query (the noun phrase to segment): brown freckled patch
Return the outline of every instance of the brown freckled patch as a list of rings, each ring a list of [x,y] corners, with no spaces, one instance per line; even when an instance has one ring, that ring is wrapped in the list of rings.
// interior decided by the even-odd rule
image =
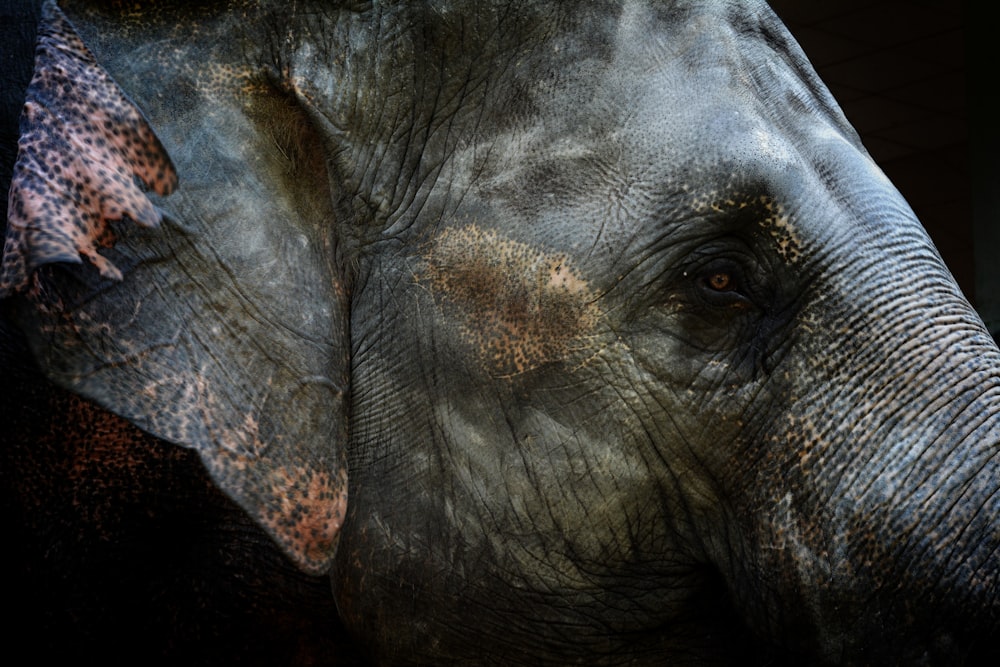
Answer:
[[[236,66],[231,64],[210,62],[198,69],[197,78],[200,92],[209,98],[215,98],[224,99],[231,95],[234,90],[239,94],[245,96],[273,92],[271,88],[263,81],[259,79],[253,70],[247,66]]]
[[[253,505],[249,508],[254,518],[302,571],[315,575],[324,574],[330,566],[338,541],[339,531],[346,513],[347,497],[347,481],[345,469],[341,469],[333,476],[328,472],[303,466],[288,467],[263,465],[254,457],[220,449],[212,452],[202,452],[203,460],[213,477],[228,491],[237,493],[237,499],[253,497]]]
[[[276,501],[262,513],[261,522],[288,550],[298,555],[301,560],[297,563],[304,571],[320,573],[329,565],[331,555],[335,550],[338,534],[346,513],[347,493],[346,473],[342,468],[334,479],[327,471],[317,471],[302,467],[291,469],[283,467],[271,471],[262,482],[267,488],[267,496]]]
[[[758,202],[769,215],[761,219],[760,226],[769,233],[776,245],[778,253],[788,264],[796,264],[802,257],[802,244],[796,230],[782,204],[769,197],[761,196]]]
[[[545,253],[526,244],[473,225],[464,228],[448,230],[438,237],[426,255],[426,269],[419,278],[433,293],[446,312],[457,314],[461,320],[461,337],[474,349],[482,364],[496,375],[507,376],[526,372],[545,364],[561,360],[580,347],[599,321],[600,311],[591,287],[570,265],[566,255]]]
[[[789,264],[795,264],[801,259],[803,252],[802,244],[790,217],[782,204],[773,198],[765,195],[743,196],[736,192],[724,197],[712,192],[696,199],[692,204],[692,208],[699,213],[729,213],[740,212],[744,215],[749,214],[755,217],[761,229],[772,238],[779,256]]]
[[[338,540],[339,530],[346,513],[347,495],[347,476],[341,460],[335,473],[318,462],[299,458],[300,444],[277,436],[267,440],[261,435],[259,415],[245,412],[241,422],[213,423],[212,415],[216,418],[226,412],[217,394],[199,377],[192,389],[190,400],[201,406],[198,411],[210,433],[212,447],[197,447],[205,466],[216,483],[250,513],[302,571],[315,575],[324,574],[331,564]],[[180,424],[196,415],[176,414],[175,418]]]

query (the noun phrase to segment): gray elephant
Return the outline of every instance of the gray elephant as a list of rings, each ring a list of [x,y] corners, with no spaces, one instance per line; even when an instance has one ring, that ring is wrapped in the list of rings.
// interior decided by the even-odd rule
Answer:
[[[43,440],[49,459],[4,474],[6,504],[30,514],[49,473],[73,487],[99,480],[85,519],[97,527],[121,506],[156,517],[177,501],[198,524],[169,531],[170,542],[198,539],[206,559],[151,576],[184,590],[184,574],[220,566],[236,595],[287,635],[304,628],[325,655],[306,657],[299,643],[281,661],[368,660],[381,664],[950,664],[996,660],[1000,636],[1000,354],[907,205],[874,163],[790,36],[763,2],[700,1],[593,3],[245,1],[203,5],[75,1],[44,5],[11,184],[0,289],[17,332],[5,325],[4,362],[36,390],[4,389],[8,470]],[[171,550],[156,568],[180,567]],[[20,353],[26,344],[47,380]],[[184,608],[211,607],[211,595]]]

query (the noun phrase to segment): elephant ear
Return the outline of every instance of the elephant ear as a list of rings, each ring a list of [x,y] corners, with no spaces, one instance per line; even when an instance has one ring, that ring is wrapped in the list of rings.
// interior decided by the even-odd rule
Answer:
[[[342,279],[333,260],[335,250],[328,199],[307,194],[327,185],[321,161],[307,164],[308,175],[273,176],[274,138],[258,138],[252,120],[211,99],[212,112],[191,115],[218,126],[193,127],[173,118],[164,128],[178,146],[191,131],[204,138],[181,151],[192,177],[168,199],[177,209],[157,208],[155,195],[169,195],[179,183],[170,158],[142,113],[101,66],[54,3],[46,3],[39,31],[35,70],[24,107],[18,157],[9,197],[8,224],[0,281],[0,296],[10,296],[11,312],[27,334],[39,363],[52,380],[93,400],[158,437],[197,450],[214,481],[252,516],[303,570],[318,574],[330,568],[346,506],[346,301]]]
[[[116,267],[96,251],[98,246],[110,246],[114,239],[107,221],[128,218],[141,225],[156,226],[160,217],[143,191],[151,189],[164,196],[177,186],[177,175],[165,150],[141,114],[95,60],[55,5],[46,5],[39,29],[35,69],[22,113],[18,155],[8,199],[8,222],[0,281],[0,298],[26,285],[30,270],[50,262],[80,262],[84,256],[107,278],[122,278]]]

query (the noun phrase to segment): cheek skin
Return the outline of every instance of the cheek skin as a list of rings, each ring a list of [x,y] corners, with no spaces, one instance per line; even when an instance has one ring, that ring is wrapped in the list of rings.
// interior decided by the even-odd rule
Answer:
[[[448,319],[457,323],[460,339],[482,367],[494,376],[511,376],[527,372],[549,363],[564,360],[588,346],[588,337],[593,334],[602,316],[595,293],[564,255],[544,252],[521,242],[506,238],[493,231],[471,226],[447,230],[427,249],[418,282],[429,290]]]

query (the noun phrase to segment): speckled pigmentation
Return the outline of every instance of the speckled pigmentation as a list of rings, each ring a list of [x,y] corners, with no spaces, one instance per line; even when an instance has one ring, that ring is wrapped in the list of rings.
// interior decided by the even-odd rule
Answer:
[[[22,114],[18,157],[9,194],[8,222],[0,282],[0,298],[25,287],[33,270],[46,263],[63,262],[80,263],[83,256],[107,278],[121,280],[121,272],[97,250],[115,243],[109,222],[127,218],[147,227],[158,224],[160,216],[143,191],[148,188],[163,196],[174,191],[178,179],[169,157],[143,116],[96,61],[56,5],[47,2],[40,25],[34,74]]]
[[[526,244],[503,237],[495,232],[472,226],[449,230],[440,235],[426,254],[426,267],[420,278],[445,310],[459,319],[462,340],[471,347],[485,369],[494,376],[513,376],[528,372],[546,364],[563,360],[588,348],[588,340],[600,318],[596,295],[590,286],[573,267],[568,257],[557,253],[547,254]]]
[[[339,329],[339,319],[312,318],[300,328],[290,327],[278,316],[259,315],[260,304],[245,297],[253,291],[248,274],[240,273],[241,286],[227,291],[216,265],[203,263],[201,253],[213,243],[215,230],[194,230],[202,212],[177,196],[167,200],[174,208],[166,224],[144,191],[168,195],[178,186],[177,174],[151,125],[165,120],[113,65],[103,61],[137,97],[134,104],[101,65],[54,2],[47,2],[40,25],[33,80],[27,94],[10,203],[8,231],[0,289],[26,331],[40,364],[57,383],[93,400],[152,435],[197,451],[214,482],[255,520],[303,571],[317,575],[329,569],[345,512],[347,492],[341,418],[346,380],[335,373],[338,343],[316,346]],[[254,214],[275,224],[297,224],[299,212],[263,196]],[[319,272],[294,273],[306,284],[284,286],[326,304],[337,300],[310,282],[326,286],[333,283]],[[208,82],[217,109],[231,102],[225,83],[242,90],[243,80],[219,78]],[[170,96],[170,67],[187,67],[166,57],[157,66],[164,96]],[[82,264],[85,257],[109,281],[100,279],[89,265],[58,272],[44,265],[59,262]],[[239,176],[240,188],[250,188],[256,175],[249,166]],[[198,178],[190,176],[190,158],[178,158],[189,174],[187,187],[197,189]],[[199,166],[218,157],[208,147],[198,156]],[[115,265],[98,250],[115,245]],[[178,275],[190,280],[178,294]],[[297,410],[314,415],[306,421]],[[178,221],[190,223],[178,232]]]
[[[103,663],[329,665],[354,664],[332,620],[336,613],[326,577],[308,577],[293,567],[247,514],[224,496],[204,470],[195,451],[162,442],[87,401],[48,384],[34,366],[27,348],[0,320],[0,351],[6,380],[0,392],[0,521],[4,527],[9,584],[5,586],[5,601],[18,612],[7,619],[4,632],[12,647],[23,646],[41,663],[60,664],[87,655]]]

